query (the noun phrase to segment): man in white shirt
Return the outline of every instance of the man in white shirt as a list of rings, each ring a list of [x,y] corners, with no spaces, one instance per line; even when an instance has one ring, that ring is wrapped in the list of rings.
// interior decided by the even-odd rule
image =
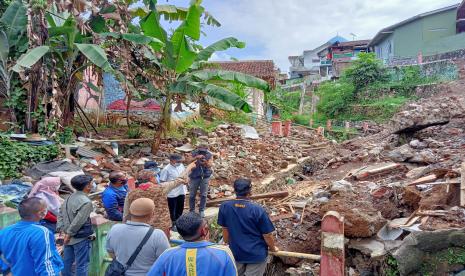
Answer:
[[[187,190],[185,185],[181,185],[168,193],[167,197],[170,214],[171,222],[172,220],[173,230],[175,230],[175,222],[183,213],[185,197]],[[171,181],[179,177],[185,170],[185,166],[181,162],[183,157],[177,154],[170,155],[170,164],[164,167],[160,174],[160,181],[163,182]]]

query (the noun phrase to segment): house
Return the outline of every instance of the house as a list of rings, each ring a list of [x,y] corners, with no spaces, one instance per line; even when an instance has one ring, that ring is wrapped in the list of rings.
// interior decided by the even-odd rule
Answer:
[[[349,67],[352,61],[356,59],[359,53],[365,52],[369,52],[368,43],[369,45],[370,40],[355,40],[357,41],[337,42],[329,47],[329,60],[331,60],[333,77],[339,77],[345,68]]]
[[[233,71],[251,75],[264,80],[267,81],[271,88],[274,89],[278,80],[279,75],[279,71],[272,60],[246,60],[242,61],[225,61],[209,62],[214,65],[215,65],[224,70]],[[264,92],[260,90],[256,89],[251,89],[249,95],[248,99],[248,103],[253,107],[255,113],[256,113],[260,116],[264,116],[266,111],[265,103],[265,99]]]
[[[387,64],[395,64],[402,60],[417,60],[417,56],[423,56],[434,55],[454,51],[465,48],[465,35],[463,32],[465,29],[465,0],[463,3],[450,6],[417,15],[408,19],[383,29],[377,33],[368,46],[373,49],[378,58],[382,59]]]
[[[291,64],[289,71],[290,77],[291,79],[296,78],[301,78],[306,76],[315,75],[319,75],[325,77],[331,74],[332,68],[331,70],[332,65],[326,58],[318,55],[318,53],[323,52],[328,49],[331,45],[337,42],[346,42],[347,40],[340,36],[335,36],[325,43],[311,50],[305,50],[302,55],[298,56],[289,56],[288,58]]]

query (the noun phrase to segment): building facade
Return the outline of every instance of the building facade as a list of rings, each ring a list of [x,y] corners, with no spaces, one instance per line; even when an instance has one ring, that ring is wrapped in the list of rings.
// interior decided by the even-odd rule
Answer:
[[[433,55],[445,52],[453,51],[465,48],[465,34],[460,34],[465,16],[465,10],[464,3],[462,3],[417,15],[413,17],[383,29],[373,38],[369,45],[376,54],[378,58],[383,60],[387,64],[394,64],[400,60],[407,59],[416,59],[420,56]]]

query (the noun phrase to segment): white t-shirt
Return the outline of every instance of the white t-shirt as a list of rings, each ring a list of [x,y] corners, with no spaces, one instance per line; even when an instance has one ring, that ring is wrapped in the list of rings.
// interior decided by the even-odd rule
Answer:
[[[177,178],[184,172],[185,168],[186,167],[182,164],[181,164],[176,167],[170,164],[168,164],[168,165],[164,167],[162,171],[160,173],[160,177],[161,185],[163,185],[163,182],[171,181]],[[172,198],[176,197],[180,195],[184,195],[187,193],[187,189],[185,185],[181,185],[176,188],[172,190],[168,193],[167,197]]]

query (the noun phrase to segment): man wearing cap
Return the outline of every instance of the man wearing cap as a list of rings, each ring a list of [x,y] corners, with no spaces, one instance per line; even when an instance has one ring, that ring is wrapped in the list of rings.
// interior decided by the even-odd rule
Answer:
[[[211,276],[237,276],[237,270],[235,266],[234,258],[230,250],[225,246],[218,245],[208,241],[209,237],[209,229],[208,224],[198,213],[190,212],[181,216],[175,223],[179,233],[186,242],[179,246],[166,250],[157,260],[150,270],[147,276],[177,276],[182,275]]]
[[[106,248],[112,258],[117,260],[121,264],[126,265],[131,256],[151,227],[149,223],[155,215],[155,206],[153,200],[148,198],[140,198],[133,201],[129,208],[131,218],[123,224],[115,224],[110,230],[106,239]],[[170,247],[169,242],[165,234],[160,229],[154,229],[152,233],[134,260],[125,273],[126,276],[145,276],[152,265],[163,252]]]
[[[170,213],[170,217],[172,222],[173,230],[175,230],[175,221],[183,214],[185,195],[187,190],[185,185],[180,185],[170,191],[167,195],[167,200]],[[185,166],[181,162],[183,157],[177,154],[170,155],[170,164],[164,167],[160,174],[160,180],[162,184],[168,181],[172,181],[179,177],[185,170]]]
[[[144,164],[144,170],[149,170],[153,171],[153,172],[155,176],[157,185],[159,182],[160,184],[160,169],[157,162],[155,161],[146,161]]]
[[[197,146],[197,149],[192,152],[192,156],[196,161],[196,167],[194,168],[189,176],[190,180],[189,185],[189,208],[191,212],[194,212],[196,203],[195,201],[197,192],[200,188],[200,197],[199,212],[202,218],[205,216],[204,212],[205,210],[208,190],[209,182],[211,176],[213,172],[212,169],[213,161],[212,154],[208,150],[208,146],[204,144]]]
[[[218,217],[218,224],[223,227],[223,240],[231,249],[235,258],[239,276],[250,276],[263,275],[266,269],[266,261],[268,254],[268,250],[273,251],[278,251],[272,233],[275,229],[268,215],[263,207],[253,202],[249,199],[252,185],[250,179],[239,178],[234,183],[234,188],[236,195],[236,199],[225,202],[221,204]]]

